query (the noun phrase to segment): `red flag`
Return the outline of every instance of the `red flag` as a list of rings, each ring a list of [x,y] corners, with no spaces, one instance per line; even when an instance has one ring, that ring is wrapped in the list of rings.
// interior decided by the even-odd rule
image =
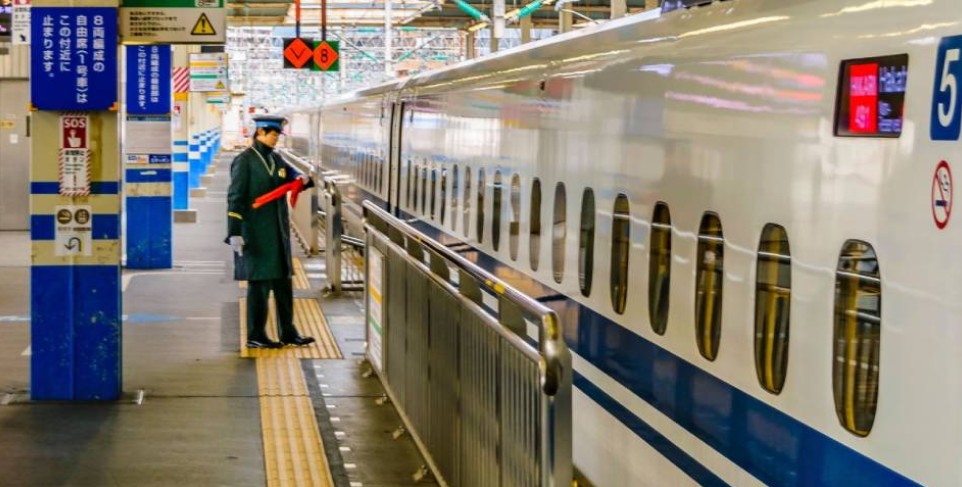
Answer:
[[[292,182],[284,184],[269,192],[256,198],[252,208],[256,209],[272,201],[280,198],[285,195],[288,191],[292,191],[292,207],[296,202],[296,195],[303,190],[303,181],[299,178]]]

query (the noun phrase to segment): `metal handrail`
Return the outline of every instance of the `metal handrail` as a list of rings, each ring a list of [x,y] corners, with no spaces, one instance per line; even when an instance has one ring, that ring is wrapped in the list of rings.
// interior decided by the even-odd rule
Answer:
[[[293,165],[297,169],[303,173],[313,177],[317,176],[317,170],[315,166],[310,163],[308,159],[295,154],[292,149],[286,148],[277,149],[277,153],[289,164]]]
[[[567,350],[560,321],[556,313],[545,305],[517,290],[502,280],[438,242],[426,236],[408,224],[368,201],[363,201],[365,221],[370,213],[393,227],[407,238],[427,247],[447,260],[471,277],[491,293],[502,297],[519,306],[520,311],[539,325],[539,363],[542,373],[542,391],[551,397],[557,393],[564,373],[564,359]],[[516,345],[530,346],[525,340],[511,340]]]

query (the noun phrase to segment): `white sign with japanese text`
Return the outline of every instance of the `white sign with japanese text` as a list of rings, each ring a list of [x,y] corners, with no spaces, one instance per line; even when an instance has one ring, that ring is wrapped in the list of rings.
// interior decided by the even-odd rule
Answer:
[[[18,3],[14,5],[12,17],[12,45],[29,45],[31,36],[30,13],[31,9],[29,1],[25,3]]]

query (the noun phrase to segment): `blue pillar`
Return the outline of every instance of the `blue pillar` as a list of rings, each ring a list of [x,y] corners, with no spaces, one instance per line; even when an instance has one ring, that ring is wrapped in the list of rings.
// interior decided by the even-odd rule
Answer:
[[[189,171],[188,148],[188,140],[175,140],[173,142],[173,173],[172,177],[173,181],[173,208],[176,210],[186,210],[189,206]]]
[[[201,177],[203,171],[200,148],[199,137],[198,135],[192,134],[190,137],[190,141],[188,149],[189,171],[189,187],[192,189],[200,187]]]
[[[142,168],[127,168],[126,173],[126,206],[127,216],[126,235],[127,267],[139,269],[164,269],[172,267],[172,255],[173,199],[171,195],[172,171],[169,167],[160,169]]]
[[[32,123],[30,178],[31,244],[31,320],[30,397],[35,400],[119,400],[122,386],[120,243],[120,158],[118,105],[117,10],[115,6],[95,7],[34,6],[32,10],[31,35],[35,41],[30,47]],[[55,46],[78,46],[78,40],[88,41],[99,38],[103,44],[89,42],[89,56],[78,56],[75,48],[67,61],[72,69],[62,70],[44,63],[44,40]],[[68,156],[71,160],[70,166],[57,163]],[[89,88],[84,94],[73,88],[82,85]],[[43,25],[58,26],[45,34]]]

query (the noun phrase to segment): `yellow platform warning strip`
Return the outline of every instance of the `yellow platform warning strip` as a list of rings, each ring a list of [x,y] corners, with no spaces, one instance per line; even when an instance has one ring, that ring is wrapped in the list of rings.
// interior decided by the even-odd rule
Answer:
[[[293,266],[294,270],[293,275],[293,289],[306,290],[311,288],[310,284],[308,280],[301,260],[296,258],[293,261]]]
[[[257,369],[263,440],[265,455],[265,469],[268,487],[306,486],[315,487],[329,487],[334,485],[324,451],[324,447],[299,361],[291,355],[257,359]]]
[[[311,288],[302,263],[299,258],[293,258],[292,260],[294,269],[293,270],[293,289],[302,290],[307,290]],[[246,289],[248,284],[247,281],[240,281],[239,284],[240,288]]]
[[[294,322],[301,334],[314,337],[317,341],[309,346],[297,347],[286,347],[282,349],[250,349],[246,348],[247,335],[246,298],[240,298],[241,343],[241,357],[248,358],[255,358],[287,356],[304,359],[341,359],[342,355],[317,301],[311,298],[294,298]],[[274,341],[279,340],[275,318],[275,303],[271,297],[267,329],[267,336]]]

